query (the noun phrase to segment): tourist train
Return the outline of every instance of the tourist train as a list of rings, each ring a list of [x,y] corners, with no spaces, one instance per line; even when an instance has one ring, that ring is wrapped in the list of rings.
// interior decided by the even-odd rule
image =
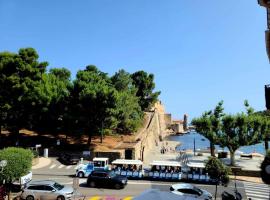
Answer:
[[[76,176],[81,177],[85,177],[89,175],[93,170],[97,170],[101,169],[108,170],[108,169],[113,170],[116,174],[125,176],[131,179],[145,179],[168,180],[182,180],[195,181],[208,182],[213,181],[209,177],[205,169],[205,164],[201,162],[200,163],[196,162],[192,162],[182,163],[178,161],[154,161],[149,164],[151,168],[144,168],[142,160],[135,160],[117,159],[113,161],[109,167],[108,158],[94,158],[92,162],[87,163],[89,164],[79,164],[76,170]]]

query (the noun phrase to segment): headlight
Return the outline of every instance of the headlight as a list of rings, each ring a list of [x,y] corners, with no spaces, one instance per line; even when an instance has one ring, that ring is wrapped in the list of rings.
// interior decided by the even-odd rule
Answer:
[[[120,181],[124,184],[127,182],[124,180]]]

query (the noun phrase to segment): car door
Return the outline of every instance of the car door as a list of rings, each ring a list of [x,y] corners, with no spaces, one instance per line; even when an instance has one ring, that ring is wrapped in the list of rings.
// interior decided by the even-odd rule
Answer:
[[[112,187],[112,180],[109,175],[108,173],[104,172],[102,172],[100,176],[101,176],[100,181],[100,185],[103,187]]]
[[[87,177],[94,169],[94,165],[89,163],[89,165],[88,163],[85,169],[85,176]]]
[[[200,196],[198,192],[193,189],[187,189],[187,193],[192,197],[194,198],[198,198]]]
[[[96,185],[100,185],[102,181],[101,182],[102,174],[100,172],[96,171],[94,171],[93,173],[92,171],[91,177],[91,181],[94,181]]]
[[[41,185],[31,185],[33,186],[29,186],[26,190],[27,192],[26,197],[32,195],[30,196],[34,196],[35,199],[40,199],[40,195],[42,195],[43,190],[43,186]]]
[[[55,200],[57,196],[56,192],[55,194],[56,191],[53,187],[45,185],[43,187],[43,193],[41,197],[41,199],[51,200]]]

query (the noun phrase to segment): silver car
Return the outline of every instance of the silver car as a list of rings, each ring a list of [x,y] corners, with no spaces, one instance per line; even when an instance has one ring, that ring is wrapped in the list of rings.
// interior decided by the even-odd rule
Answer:
[[[212,194],[211,194],[207,191],[196,187],[196,186],[190,184],[184,183],[180,183],[182,184],[175,184],[170,187],[170,191],[175,194],[186,197],[190,197],[202,200],[211,200],[212,198]]]
[[[40,181],[33,181],[29,182],[23,191],[21,197],[22,199],[29,200],[68,200],[72,198],[74,192],[72,187],[62,185],[54,181],[50,180],[44,180]]]

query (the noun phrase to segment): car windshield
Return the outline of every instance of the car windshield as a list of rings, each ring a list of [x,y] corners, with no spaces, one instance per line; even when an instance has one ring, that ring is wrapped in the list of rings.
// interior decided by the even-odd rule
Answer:
[[[115,177],[116,175],[114,171],[110,171],[109,174],[110,177]]]
[[[64,186],[56,182],[55,182],[53,186],[55,189],[60,190],[64,188]]]
[[[202,190],[194,186],[193,189],[194,191],[199,192],[197,193],[201,196],[203,194]]]

